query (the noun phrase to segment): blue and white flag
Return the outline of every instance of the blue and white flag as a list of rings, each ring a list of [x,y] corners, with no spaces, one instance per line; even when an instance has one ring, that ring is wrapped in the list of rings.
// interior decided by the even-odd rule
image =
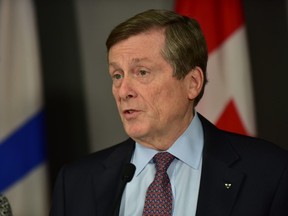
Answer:
[[[21,216],[42,216],[47,215],[48,185],[47,172],[45,162],[46,158],[45,145],[45,135],[41,80],[40,65],[34,6],[31,0],[0,0],[0,193],[3,193],[9,200],[14,215]]]

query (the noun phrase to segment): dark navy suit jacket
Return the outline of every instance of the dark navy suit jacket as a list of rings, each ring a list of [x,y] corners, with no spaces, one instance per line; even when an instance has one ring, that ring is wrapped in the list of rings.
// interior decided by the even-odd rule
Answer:
[[[202,171],[196,216],[288,216],[288,156],[287,152],[266,141],[262,140],[226,132],[218,129],[199,114],[203,126],[204,134],[204,146]],[[135,147],[135,143],[131,138],[124,142],[109,148],[92,154],[72,164],[65,166],[60,172],[54,189],[52,206],[50,216],[109,216],[118,190],[121,183],[121,173],[124,165],[129,163]],[[189,199],[186,204],[189,205]]]

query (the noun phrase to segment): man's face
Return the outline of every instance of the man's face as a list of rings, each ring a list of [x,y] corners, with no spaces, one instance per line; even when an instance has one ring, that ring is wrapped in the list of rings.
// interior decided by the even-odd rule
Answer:
[[[177,80],[173,75],[173,70],[170,64],[162,57],[161,52],[164,46],[165,39],[162,31],[158,30],[155,30],[133,36],[112,46],[108,54],[109,66],[109,72],[113,81],[112,91],[115,98],[120,116],[127,134],[133,139],[143,145],[151,148],[164,150],[170,147],[175,141],[185,130],[193,117],[192,110],[192,101],[189,93],[191,85],[190,79],[187,75],[183,80]]]

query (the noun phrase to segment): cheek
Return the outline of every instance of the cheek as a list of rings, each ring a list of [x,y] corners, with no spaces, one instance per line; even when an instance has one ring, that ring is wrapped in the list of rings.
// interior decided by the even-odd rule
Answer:
[[[112,94],[117,104],[118,104],[119,99],[117,90],[114,90],[116,89],[112,87]]]
[[[112,93],[115,98],[116,95],[116,90],[114,86],[112,86]]]
[[[112,91],[112,94],[114,98],[115,102],[116,105],[119,112],[120,115],[120,108],[121,110],[120,106],[121,108],[121,104],[118,94],[116,92]]]
[[[185,94],[187,94],[181,86],[177,86],[179,87],[172,88],[168,88],[166,87],[162,89],[162,91],[157,92],[155,99],[153,101],[154,106],[157,106],[158,111],[160,115],[164,115],[173,112],[179,112],[179,109],[184,107],[182,106],[187,106],[187,103],[189,103],[188,97],[185,97]]]
[[[163,117],[168,110],[170,110],[171,104],[173,101],[174,96],[173,95],[173,91],[165,89],[167,88],[166,87],[160,88],[155,91],[152,92],[154,93],[148,96],[151,98],[150,105],[152,108],[155,114],[159,116],[159,118]]]

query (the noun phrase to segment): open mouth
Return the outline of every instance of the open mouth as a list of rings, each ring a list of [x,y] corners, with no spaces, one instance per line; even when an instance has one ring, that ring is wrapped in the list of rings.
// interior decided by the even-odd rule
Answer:
[[[127,109],[123,111],[123,114],[127,120],[137,118],[140,113],[140,112],[139,110],[131,109]]]
[[[136,112],[136,110],[130,109],[127,110],[126,111],[125,109],[124,114],[131,114],[135,112]]]

